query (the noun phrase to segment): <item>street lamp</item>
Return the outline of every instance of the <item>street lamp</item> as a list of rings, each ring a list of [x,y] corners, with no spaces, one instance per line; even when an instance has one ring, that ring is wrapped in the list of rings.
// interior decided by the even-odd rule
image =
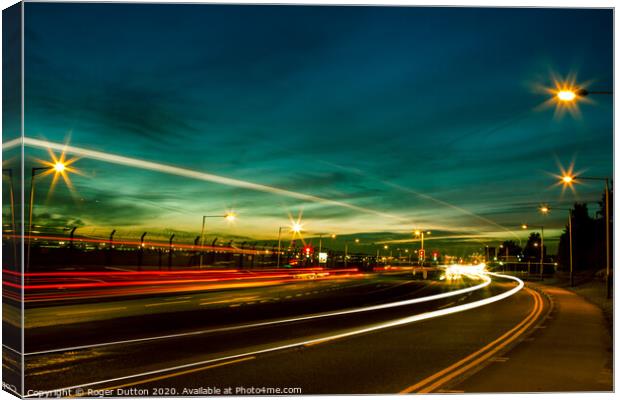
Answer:
[[[319,253],[322,252],[322,237],[327,234],[325,233],[319,233]],[[332,240],[336,238],[336,235],[334,234],[330,234],[330,236],[332,239]]]
[[[572,287],[574,286],[573,265],[573,246],[572,223],[572,209],[566,208],[553,207],[553,209],[558,210],[568,211],[569,215],[568,220],[569,246],[569,268],[570,286]],[[551,212],[551,207],[543,205],[539,208],[542,214],[547,215]]]
[[[594,177],[574,176],[570,174],[564,174],[561,178],[561,180],[564,184],[571,185],[575,183],[579,183],[579,180],[584,180],[605,181],[605,226],[606,248],[606,279],[607,299],[611,298],[611,291],[612,289],[610,273],[610,225],[609,202],[609,178],[605,177]]]
[[[541,230],[541,235],[540,252],[541,256],[540,257],[540,276],[541,282],[543,279],[543,270],[544,264],[543,266],[544,258],[544,226],[540,225],[541,226],[528,226],[527,224],[523,224],[521,229],[528,229],[529,227],[536,228]],[[538,245],[534,242],[534,246]]]
[[[228,212],[223,215],[203,215],[202,219],[201,238],[201,251],[199,261],[199,268],[202,268],[203,262],[205,234],[205,226],[206,218],[223,218],[230,222],[235,221],[237,215],[233,212]]]
[[[431,233],[431,231],[426,231],[426,232],[418,230],[415,230],[414,232],[415,236],[417,236],[421,238],[421,246],[420,248],[422,261],[423,260],[425,259],[424,244],[424,240],[425,234],[428,235],[432,234]]]
[[[289,228],[291,233],[295,234],[296,233],[300,233],[302,230],[302,226],[300,223],[296,222],[289,226],[280,226],[278,232],[278,245],[277,264],[277,268],[281,267],[280,266],[281,246],[281,233],[283,228]]]
[[[349,242],[347,241],[345,241],[345,247],[344,262],[344,266],[346,269],[347,265],[348,251],[348,246]],[[361,243],[360,242],[359,238],[357,238],[353,241],[357,244]]]
[[[556,96],[559,101],[566,102],[572,102],[578,100],[578,98],[583,97],[594,94],[607,95],[613,95],[613,91],[589,91],[583,88],[568,88],[561,90],[557,91]]]
[[[30,261],[30,251],[32,238],[33,224],[33,214],[35,194],[36,178],[38,176],[43,176],[54,172],[54,182],[59,174],[65,178],[65,175],[68,170],[67,165],[63,160],[62,155],[60,160],[55,160],[55,163],[45,162],[48,166],[46,167],[33,167],[31,175],[30,201],[29,208],[29,222],[28,229],[29,235],[27,259],[25,269],[27,273]]]

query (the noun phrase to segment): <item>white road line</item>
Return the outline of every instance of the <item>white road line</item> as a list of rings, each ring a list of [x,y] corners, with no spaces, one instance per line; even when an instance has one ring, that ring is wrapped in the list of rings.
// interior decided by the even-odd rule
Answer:
[[[114,378],[80,384],[68,387],[45,391],[38,391],[34,394],[23,396],[26,397],[43,397],[56,392],[68,392],[74,389],[93,386],[164,373],[213,363],[228,360],[273,352],[297,347],[317,344],[328,341],[339,339],[398,326],[460,312],[473,309],[499,301],[514,295],[524,287],[524,283],[518,278],[511,276],[492,273],[487,274],[513,280],[519,283],[517,286],[508,291],[492,297],[476,301],[471,303],[459,305],[448,309],[438,310],[415,315],[373,325],[356,330],[346,331],[342,333],[269,348],[227,356],[150,371]],[[490,279],[485,284],[490,283]]]
[[[350,314],[370,311],[421,303],[461,295],[466,292],[479,290],[489,285],[492,280],[484,275],[479,277],[485,281],[475,286],[429,296],[411,299],[377,305],[309,315],[278,320],[233,326],[229,327],[217,328],[167,335],[108,342],[54,349],[25,353],[25,356],[37,355],[77,350],[81,349],[133,343],[159,340],[204,334],[260,327],[301,321],[320,318]],[[228,307],[238,307],[242,304],[233,304]]]

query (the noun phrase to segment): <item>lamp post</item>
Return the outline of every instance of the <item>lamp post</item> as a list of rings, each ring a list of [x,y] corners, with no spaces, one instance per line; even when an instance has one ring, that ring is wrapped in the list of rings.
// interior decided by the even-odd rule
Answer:
[[[528,229],[529,227],[536,228],[541,230],[540,257],[540,277],[541,281],[543,280],[544,254],[544,226],[540,225],[541,226],[528,226],[527,224],[523,224],[525,225],[522,225],[522,229]]]
[[[553,209],[558,210],[568,211],[568,223],[569,245],[569,273],[570,287],[574,287],[573,262],[573,243],[572,224],[572,220],[573,216],[572,209],[568,208],[553,207]],[[540,211],[545,215],[551,212],[552,208],[548,206],[541,206]]]
[[[205,226],[207,218],[224,218],[228,221],[233,222],[236,218],[236,214],[232,212],[229,212],[223,215],[203,215],[202,219],[201,238],[201,249],[199,261],[199,268],[201,269],[203,265],[204,246],[205,236]]]
[[[345,246],[344,261],[344,265],[345,269],[347,267],[348,249],[348,241],[345,241]],[[357,244],[359,244],[360,240],[357,238],[353,241]]]
[[[605,225],[606,247],[606,281],[607,299],[611,298],[612,285],[610,272],[610,236],[609,232],[610,228],[609,203],[609,179],[606,177],[593,177],[573,176],[570,172],[561,176],[561,182],[566,185],[572,185],[577,179],[584,180],[590,180],[605,181]],[[590,95],[613,95],[613,91],[609,90],[603,91],[589,91],[582,87],[564,84],[556,90],[552,91],[555,95],[558,104],[564,104],[569,105],[576,102],[581,98]]]
[[[277,268],[281,267],[280,266],[281,244],[281,233],[283,228],[289,228],[291,232],[291,233],[295,234],[296,233],[300,233],[302,229],[302,225],[298,223],[294,223],[290,226],[280,226],[278,232],[278,245],[277,264]]]
[[[319,238],[319,253],[322,252],[322,236],[327,235],[326,233],[320,233],[318,234]],[[331,239],[332,237],[332,241],[333,243],[333,239],[337,238],[335,234],[330,234]]]
[[[12,168],[3,169],[2,171],[3,175],[3,181],[4,179],[4,174],[6,174],[8,180],[9,190],[10,205],[11,215],[11,239],[13,251],[13,258],[11,262],[12,266],[17,267],[17,246],[15,238],[17,234],[16,230],[15,215],[14,190]]]
[[[283,228],[288,228],[284,226],[280,226],[278,232],[278,243],[277,262],[277,268],[281,267],[280,266],[281,245],[281,232]]]
[[[35,193],[36,176],[42,175],[41,172],[53,172],[56,174],[63,174],[66,168],[66,164],[61,161],[57,161],[54,163],[47,167],[32,167],[30,194],[29,211],[29,220],[28,229],[29,237],[28,244],[27,261],[25,267],[25,272],[27,272],[29,268],[30,260],[30,254],[32,237],[33,225],[33,213]]]
[[[610,273],[610,225],[609,198],[609,178],[605,177],[594,177],[574,176],[566,173],[561,179],[562,184],[571,185],[574,183],[578,183],[579,180],[584,180],[605,181],[605,222],[606,252],[606,281],[607,299],[611,298],[612,287]]]
[[[426,231],[426,232],[418,230],[414,231],[415,236],[420,237],[421,241],[421,245],[420,250],[421,257],[417,257],[422,260],[422,264],[424,261],[425,257],[424,244],[424,240],[425,234],[430,236],[431,232],[432,231]]]

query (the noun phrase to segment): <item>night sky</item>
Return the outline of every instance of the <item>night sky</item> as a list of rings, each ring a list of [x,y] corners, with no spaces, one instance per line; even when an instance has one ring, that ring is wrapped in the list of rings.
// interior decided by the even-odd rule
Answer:
[[[574,161],[576,170],[595,176],[612,176],[612,96],[591,96],[591,102],[579,105],[580,115],[556,115],[553,107],[542,106],[551,96],[540,88],[552,85],[552,78],[573,75],[591,90],[611,90],[613,74],[612,10],[359,7],[71,4],[25,3],[25,136],[239,180],[321,198],[312,200],[122,165],[83,156],[72,165],[83,174],[69,174],[75,189],[73,194],[61,180],[50,195],[46,193],[51,177],[40,178],[35,223],[57,228],[78,225],[82,234],[103,236],[114,227],[129,238],[144,230],[163,235],[172,231],[193,238],[200,230],[202,215],[218,215],[233,209],[239,216],[234,224],[215,218],[209,221],[208,236],[271,239],[301,213],[307,237],[321,232],[363,238],[365,242],[408,240],[415,228],[433,230],[433,237],[454,249],[526,237],[519,227],[523,223],[544,224],[547,244],[564,229],[565,211],[543,217],[535,210],[540,203],[570,205],[574,200],[597,201],[603,193],[601,184],[579,186],[576,194],[555,185],[553,175]],[[45,150],[28,146],[28,168],[40,159],[51,159]]]

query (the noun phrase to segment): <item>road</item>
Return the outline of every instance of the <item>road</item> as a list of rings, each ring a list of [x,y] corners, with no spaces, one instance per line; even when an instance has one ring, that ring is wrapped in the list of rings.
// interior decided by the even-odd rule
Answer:
[[[514,280],[466,275],[444,280],[412,280],[411,273],[355,274],[326,280],[315,279],[277,285],[224,291],[196,292],[155,297],[117,298],[96,303],[38,306],[26,309],[26,386],[33,394],[67,388],[70,395],[145,395],[173,395],[209,394],[208,390],[249,390],[248,395],[256,388],[295,388],[303,394],[399,393],[404,390],[425,390],[415,384],[488,346],[486,350],[459,366],[459,378],[489,362],[493,355],[511,346],[543,314],[544,300],[538,293],[527,289],[519,290]],[[497,296],[511,295],[499,301],[491,302]],[[466,309],[482,302],[489,302],[474,309]],[[169,392],[154,392],[159,388]]]

